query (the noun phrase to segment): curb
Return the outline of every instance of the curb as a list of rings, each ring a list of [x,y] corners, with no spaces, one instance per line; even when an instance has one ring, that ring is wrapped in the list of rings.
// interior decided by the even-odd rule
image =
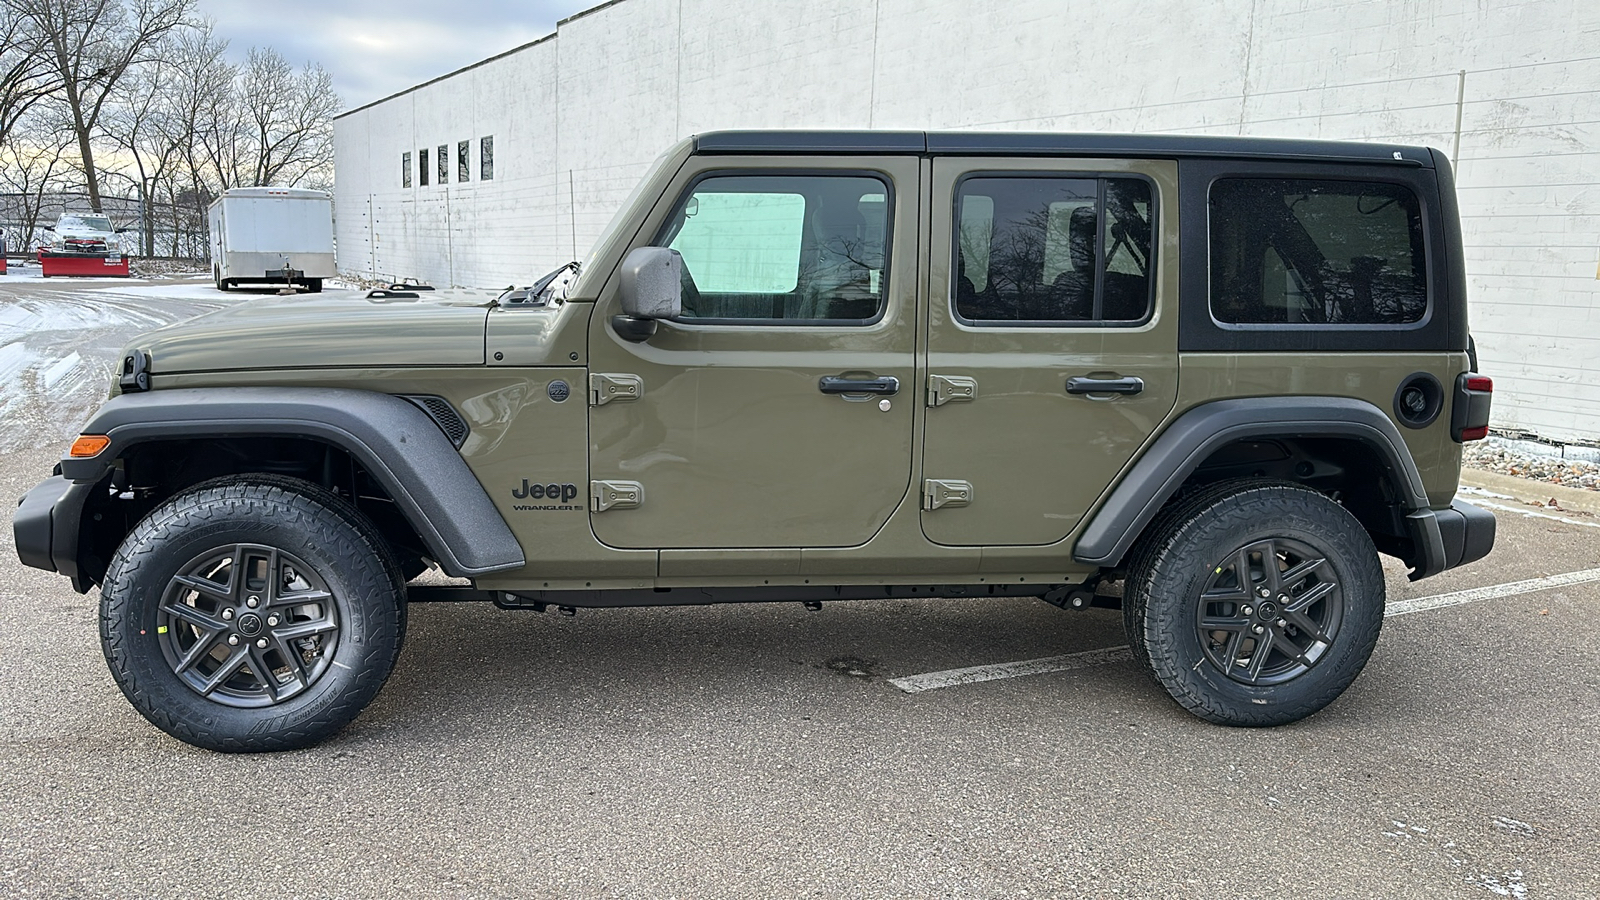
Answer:
[[[1547,506],[1553,498],[1562,510],[1600,515],[1600,491],[1590,491],[1524,478],[1464,467],[1460,479],[1461,484],[1508,495],[1522,502]]]

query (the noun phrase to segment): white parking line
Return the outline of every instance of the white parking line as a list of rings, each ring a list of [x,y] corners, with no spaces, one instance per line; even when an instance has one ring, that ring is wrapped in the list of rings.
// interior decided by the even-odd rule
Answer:
[[[961,685],[1024,676],[1045,674],[1123,661],[1132,660],[1131,650],[1126,645],[1092,650],[1073,654],[1007,663],[960,668],[892,679],[888,682],[908,694]]]
[[[1600,568],[1596,568],[1497,585],[1487,586],[1425,597],[1396,601],[1387,604],[1385,618],[1417,612],[1448,607],[1489,599],[1512,596],[1565,586],[1600,581]]]
[[[888,683],[908,694],[968,684],[1026,676],[1046,674],[1132,660],[1131,650],[1126,646],[1116,646],[1051,657],[945,670],[890,679]],[[1488,599],[1513,596],[1560,587],[1600,581],[1600,568],[1596,568],[1388,603],[1385,618],[1465,604]]]

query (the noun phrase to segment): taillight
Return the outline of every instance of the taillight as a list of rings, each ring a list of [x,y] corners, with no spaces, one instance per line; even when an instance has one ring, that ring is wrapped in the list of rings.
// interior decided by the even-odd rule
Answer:
[[[1457,376],[1451,414],[1453,439],[1458,442],[1475,441],[1487,437],[1493,386],[1492,378],[1469,372]]]

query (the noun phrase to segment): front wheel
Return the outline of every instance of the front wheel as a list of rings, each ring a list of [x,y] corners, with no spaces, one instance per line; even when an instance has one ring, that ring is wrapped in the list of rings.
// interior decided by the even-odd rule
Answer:
[[[375,697],[396,661],[404,629],[404,596],[398,568],[373,527],[343,500],[308,483],[265,476],[206,483],[166,501],[138,524],[115,553],[102,589],[101,642],[111,673],[128,699],[153,725],[192,745],[220,751],[284,750],[314,744],[343,728]]]
[[[1317,712],[1338,697],[1361,671],[1375,646],[1381,628],[1385,598],[1384,576],[1370,537],[1351,513],[1325,495],[1288,483],[1248,482],[1214,486],[1182,500],[1155,523],[1133,552],[1123,616],[1134,654],[1177,702],[1199,717],[1228,726],[1270,726],[1293,722]]]

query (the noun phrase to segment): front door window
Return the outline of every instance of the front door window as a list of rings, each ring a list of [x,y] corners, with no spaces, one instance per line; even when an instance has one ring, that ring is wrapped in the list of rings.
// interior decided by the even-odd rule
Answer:
[[[680,203],[659,243],[677,250],[684,259],[684,319],[799,324],[869,322],[880,316],[886,295],[885,267],[888,259],[889,208],[887,183],[874,176],[774,175],[718,175],[701,179]]]

